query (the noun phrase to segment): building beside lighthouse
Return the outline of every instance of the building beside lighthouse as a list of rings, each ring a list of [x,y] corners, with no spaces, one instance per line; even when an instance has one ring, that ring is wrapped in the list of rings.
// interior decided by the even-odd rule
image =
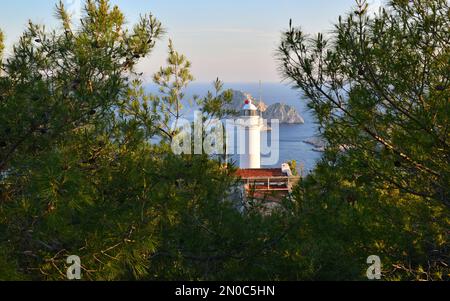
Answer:
[[[237,126],[238,126],[238,138],[240,142],[240,159],[239,168],[236,175],[241,179],[243,196],[246,200],[249,198],[263,200],[276,203],[288,195],[294,185],[299,181],[299,177],[294,176],[288,164],[284,163],[278,168],[261,168],[261,131],[263,128],[263,121],[258,109],[252,102],[251,98],[248,96],[243,105]]]

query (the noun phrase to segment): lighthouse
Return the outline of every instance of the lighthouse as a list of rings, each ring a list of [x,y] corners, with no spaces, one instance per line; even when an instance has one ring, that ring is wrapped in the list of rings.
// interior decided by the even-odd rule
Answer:
[[[261,169],[261,153],[260,149],[261,141],[261,120],[258,111],[257,107],[253,103],[249,97],[245,100],[240,119],[240,136],[243,141],[245,145],[245,149],[240,155],[240,169]]]
[[[239,135],[238,140],[238,149],[240,157],[239,169],[236,171],[236,175],[240,178],[241,184],[238,188],[238,192],[242,195],[242,200],[259,200],[264,201],[264,210],[271,210],[280,204],[280,200],[288,196],[300,178],[292,173],[289,165],[285,163],[279,168],[265,167],[261,169],[261,133],[263,130],[263,120],[258,109],[252,102],[252,98],[248,96],[243,105],[241,115],[237,121],[237,127]]]

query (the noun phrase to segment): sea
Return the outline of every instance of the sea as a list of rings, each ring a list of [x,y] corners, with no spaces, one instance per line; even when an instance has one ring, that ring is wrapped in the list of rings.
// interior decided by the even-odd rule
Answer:
[[[224,83],[224,89],[231,89],[250,94],[259,101],[260,95],[263,102],[269,105],[280,102],[291,106],[295,108],[305,120],[305,124],[280,124],[279,129],[279,158],[277,163],[261,167],[271,168],[280,167],[282,163],[295,160],[299,171],[305,175],[311,172],[323,155],[313,146],[303,141],[318,135],[318,125],[312,113],[307,107],[307,101],[301,95],[299,91],[293,89],[286,84],[280,83],[241,83]],[[206,95],[208,91],[214,92],[213,83],[200,83],[194,82],[189,85],[184,92],[186,100],[191,99],[195,95],[201,97]],[[185,102],[184,107],[183,117],[189,120],[193,119],[195,106],[189,106],[189,102]],[[146,86],[146,91],[154,93],[158,93],[158,88],[151,84]]]

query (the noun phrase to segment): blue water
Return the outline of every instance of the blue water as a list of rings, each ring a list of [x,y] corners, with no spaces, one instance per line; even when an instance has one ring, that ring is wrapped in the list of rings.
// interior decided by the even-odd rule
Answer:
[[[299,92],[292,89],[288,86],[284,84],[270,83],[263,83],[261,87],[261,92],[262,100],[268,105],[280,102],[293,106],[305,120],[305,124],[299,125],[292,125],[284,124],[280,125],[280,135],[279,148],[280,157],[277,164],[264,167],[280,167],[282,163],[292,160],[296,160],[299,167],[306,173],[310,172],[321,157],[321,153],[313,151],[313,146],[302,142],[306,139],[317,135],[317,126],[314,118],[310,111],[307,110],[306,101],[301,97]],[[223,89],[232,89],[251,94],[254,98],[259,99],[260,90],[259,83],[226,83]],[[213,91],[213,84],[197,83],[192,83],[185,92],[186,99],[192,98],[194,94],[203,97],[208,91]],[[185,118],[189,119],[193,118],[192,114],[193,108],[185,108]],[[148,85],[147,90],[155,93],[157,89],[154,85]],[[185,102],[185,106],[188,106],[188,102]]]

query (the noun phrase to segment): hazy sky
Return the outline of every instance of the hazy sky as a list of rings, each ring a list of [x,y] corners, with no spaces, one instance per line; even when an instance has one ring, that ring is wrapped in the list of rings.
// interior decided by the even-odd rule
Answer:
[[[209,82],[217,77],[227,82],[280,82],[274,54],[280,39],[280,32],[288,27],[290,17],[295,25],[300,25],[306,32],[313,33],[329,30],[340,15],[349,11],[354,4],[354,0],[186,0],[112,0],[112,4],[117,4],[125,14],[129,23],[134,23],[141,13],[151,12],[162,22],[167,31],[166,38],[159,42],[151,56],[143,61],[139,67],[148,79],[165,61],[168,37],[172,39],[177,50],[185,54],[193,64],[192,71],[198,82]],[[0,28],[5,32],[8,46],[17,40],[18,35],[23,31],[29,19],[37,23],[45,24],[51,28],[57,26],[54,16],[54,7],[58,0],[20,0],[6,1],[1,2],[0,19]],[[64,0],[69,5],[82,0]],[[370,2],[377,2],[380,0],[370,0]]]

